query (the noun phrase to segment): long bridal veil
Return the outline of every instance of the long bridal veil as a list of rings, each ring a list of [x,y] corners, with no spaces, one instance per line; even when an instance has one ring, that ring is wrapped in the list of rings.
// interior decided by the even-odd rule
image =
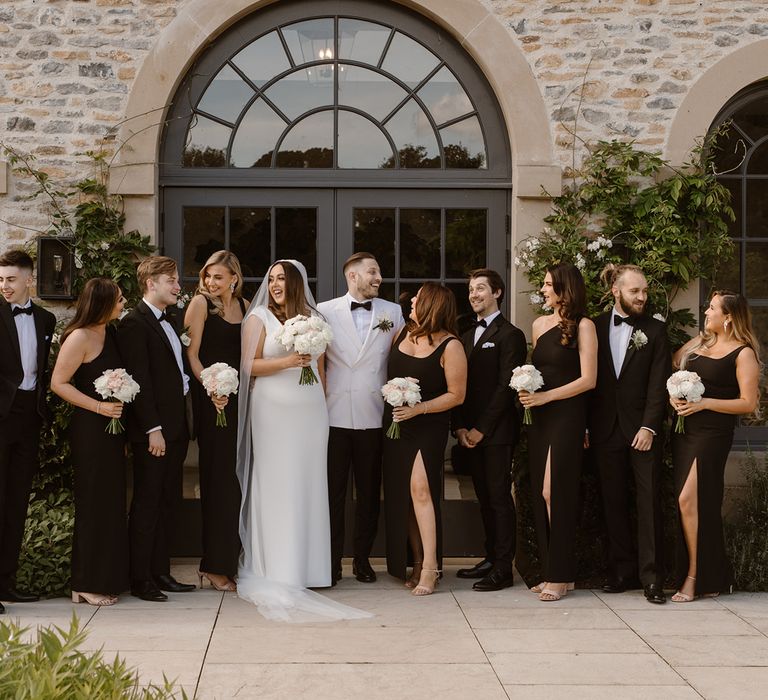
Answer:
[[[279,260],[271,265],[243,321],[240,377],[237,458],[237,473],[242,492],[239,531],[243,547],[238,574],[238,593],[240,597],[253,603],[265,618],[290,622],[323,621],[372,617],[369,613],[336,602],[327,597],[306,588],[298,581],[274,580],[265,566],[265,549],[274,549],[276,542],[287,547],[302,546],[280,531],[268,530],[263,520],[263,504],[260,486],[266,475],[260,471],[268,466],[273,469],[281,469],[280,445],[286,441],[301,442],[295,426],[287,419],[278,434],[267,435],[270,444],[253,444],[253,435],[259,426],[254,425],[254,385],[261,380],[251,376],[251,368],[262,333],[268,333],[269,273],[276,264],[286,262],[294,266],[302,275],[307,302],[315,309],[315,301],[308,284],[306,269],[297,260]],[[284,391],[307,391],[291,381]],[[260,442],[266,443],[265,435],[260,435]]]

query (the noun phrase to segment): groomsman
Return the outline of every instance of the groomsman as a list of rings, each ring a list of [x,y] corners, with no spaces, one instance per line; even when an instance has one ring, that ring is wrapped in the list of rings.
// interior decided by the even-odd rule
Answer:
[[[333,329],[334,341],[326,351],[326,392],[330,426],[328,450],[328,481],[331,533],[332,583],[336,584],[343,574],[341,564],[345,531],[344,515],[348,480],[351,471],[354,479],[356,502],[353,547],[353,572],[359,582],[369,583],[376,581],[376,575],[368,560],[376,533],[379,514],[382,460],[382,431],[383,401],[380,388],[386,383],[386,366],[392,342],[405,325],[400,305],[378,298],[382,277],[378,263],[372,254],[358,251],[345,262],[343,269],[348,288],[346,295],[319,304],[318,308]]]
[[[469,300],[477,322],[461,336],[468,360],[467,392],[464,403],[452,411],[452,429],[461,447],[467,449],[472,468],[473,483],[479,503],[485,534],[485,558],[471,568],[459,569],[457,576],[464,578],[477,578],[473,590],[493,591],[512,586],[516,535],[516,513],[513,499],[511,470],[514,447],[519,437],[520,421],[514,402],[515,394],[508,384],[514,368],[525,363],[528,348],[523,332],[504,318],[499,309],[505,290],[504,280],[495,270],[479,269],[472,272],[469,281]]]
[[[3,299],[0,303],[0,428],[0,601],[30,602],[38,600],[38,596],[15,589],[15,580],[33,476],[39,467],[38,453],[40,433],[46,413],[47,366],[56,320],[53,314],[31,302],[30,293],[33,283],[33,261],[28,254],[20,250],[11,250],[0,256],[0,289]],[[4,606],[0,603],[0,613],[4,613]]]
[[[609,581],[602,587],[606,593],[617,593],[638,586],[638,576],[648,602],[662,604],[666,601],[664,588],[662,516],[660,498],[660,476],[662,456],[662,428],[667,406],[666,380],[671,373],[671,357],[664,323],[645,314],[648,285],[641,269],[630,264],[616,267],[610,266],[603,272],[604,280],[615,300],[614,308],[595,319],[599,344],[597,385],[592,395],[589,422],[589,441],[598,468],[609,544]],[[633,549],[629,509],[630,473],[634,476],[637,513],[637,553]]]
[[[144,260],[136,270],[144,298],[121,322],[118,329],[118,342],[126,368],[140,386],[140,391],[128,409],[128,436],[132,443],[134,488],[129,520],[131,594],[145,600],[158,602],[168,600],[164,592],[187,592],[195,589],[194,585],[179,583],[170,574],[168,540],[182,490],[182,469],[188,446],[185,404],[185,396],[189,389],[189,377],[183,363],[182,347],[174,316],[167,310],[176,304],[180,290],[179,277],[175,261],[169,257],[155,256]]]

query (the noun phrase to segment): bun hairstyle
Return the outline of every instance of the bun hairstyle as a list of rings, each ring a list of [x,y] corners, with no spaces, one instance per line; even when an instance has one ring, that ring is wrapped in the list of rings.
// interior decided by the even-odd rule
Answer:
[[[642,269],[636,265],[628,264],[617,265],[613,263],[607,263],[600,274],[600,280],[605,288],[606,292],[605,297],[609,297],[612,288],[619,280],[624,273],[629,272],[635,272],[644,276]]]
[[[560,299],[559,314],[561,318],[559,325],[561,332],[560,344],[565,347],[571,347],[575,343],[579,321],[586,315],[586,288],[583,277],[577,267],[570,263],[561,263],[548,270],[552,278],[552,286],[555,293]]]

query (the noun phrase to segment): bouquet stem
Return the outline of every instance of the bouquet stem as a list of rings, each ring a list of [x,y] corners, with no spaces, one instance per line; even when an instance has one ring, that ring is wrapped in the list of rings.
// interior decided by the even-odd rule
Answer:
[[[675,430],[676,433],[685,434],[684,425],[684,416],[678,416],[676,421]]]
[[[524,425],[532,425],[533,421],[532,419],[532,415],[531,411],[529,407],[525,407],[524,411],[523,422]]]
[[[393,420],[389,428],[386,433],[386,437],[393,439],[400,439],[400,429],[399,422]]]
[[[118,418],[112,418],[107,425],[105,432],[115,435],[120,434],[124,432],[124,427],[121,422]]]
[[[300,380],[300,385],[312,385],[318,383],[318,379],[311,366],[307,366],[302,368]]]
[[[217,410],[217,414],[215,426],[219,427],[227,427],[227,423],[226,416],[224,410]]]

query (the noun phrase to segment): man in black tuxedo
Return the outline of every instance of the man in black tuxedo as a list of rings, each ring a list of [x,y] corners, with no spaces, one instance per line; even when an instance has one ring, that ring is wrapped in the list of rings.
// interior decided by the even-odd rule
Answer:
[[[165,601],[168,597],[161,591],[182,592],[194,591],[195,585],[179,583],[170,574],[168,540],[182,492],[182,470],[189,439],[186,421],[185,396],[189,389],[189,377],[185,368],[181,344],[175,318],[167,309],[175,306],[180,289],[177,267],[173,259],[156,255],[145,260],[138,266],[137,275],[144,299],[121,321],[118,330],[118,342],[126,368],[140,386],[140,391],[128,409],[128,436],[132,443],[134,488],[129,520],[131,589],[133,595],[148,601]]]
[[[604,278],[615,300],[614,310],[601,314],[595,321],[599,344],[597,385],[592,394],[589,419],[589,441],[599,473],[609,548],[609,580],[602,589],[610,594],[637,587],[639,578],[649,602],[661,604],[666,600],[662,587],[664,579],[662,518],[659,488],[662,454],[662,428],[667,406],[666,381],[671,372],[671,359],[665,324],[646,315],[647,283],[641,269],[630,265],[606,268]],[[637,528],[637,554],[633,549],[629,509],[630,472],[634,475],[638,519]]]
[[[0,289],[3,297],[0,306],[0,601],[28,602],[37,601],[38,596],[16,590],[15,581],[32,481],[39,466],[38,451],[41,427],[46,415],[47,364],[56,321],[52,313],[32,303],[30,293],[33,283],[33,260],[22,250],[11,250],[0,256]],[[5,611],[0,602],[0,614]]]
[[[451,412],[452,430],[471,462],[473,482],[479,503],[484,526],[486,557],[471,568],[458,570],[457,577],[479,579],[473,586],[473,590],[490,591],[499,590],[513,585],[513,565],[516,536],[516,515],[512,492],[511,468],[514,447],[519,437],[520,421],[515,405],[515,393],[509,385],[513,369],[525,362],[527,351],[526,339],[522,331],[505,319],[499,309],[505,290],[503,279],[495,270],[479,269],[472,272],[469,281],[469,300],[477,319],[476,323],[461,336],[468,360],[467,390],[464,403]]]

